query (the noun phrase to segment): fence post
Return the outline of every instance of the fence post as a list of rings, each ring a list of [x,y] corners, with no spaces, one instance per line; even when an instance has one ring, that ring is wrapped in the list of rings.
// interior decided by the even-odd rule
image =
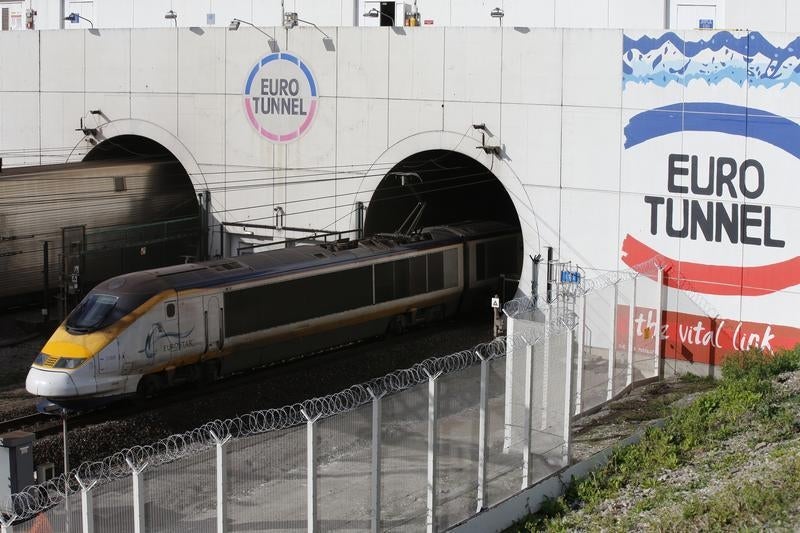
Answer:
[[[515,337],[514,332],[516,319],[507,314],[506,349],[506,357],[504,407],[504,433],[503,452],[508,453],[512,450],[514,425],[512,413],[513,413],[514,382],[513,378],[515,373],[513,366],[515,363],[514,351]]]
[[[611,304],[610,315],[611,319],[610,324],[610,343],[607,382],[607,401],[610,401],[613,397],[614,392],[613,387],[615,367],[616,349],[617,310],[618,290],[617,282],[615,281],[612,286],[613,288],[613,296],[611,300]]]
[[[523,430],[523,468],[521,490],[528,488],[531,475],[531,466],[530,462],[531,446],[532,408],[533,386],[533,343],[526,340],[525,369],[525,388],[524,407]]]
[[[573,370],[574,356],[572,347],[573,337],[573,330],[567,327],[566,332],[565,374],[565,389],[563,419],[563,432],[564,444],[562,452],[562,466],[568,466],[571,458],[571,414],[573,411],[573,401],[574,395],[572,374]]]
[[[548,419],[549,376],[550,350],[551,321],[552,317],[551,312],[551,307],[549,304],[545,309],[544,345],[543,346],[543,370],[541,386],[542,390],[541,420],[540,429],[544,431],[547,427]]]
[[[579,307],[579,311],[578,328],[579,326],[578,341],[577,366],[574,415],[580,414],[582,407],[582,386],[585,344],[586,324],[586,291],[581,295],[581,302]]]
[[[437,379],[441,375],[441,371],[433,375],[425,371],[429,378],[428,389],[428,422],[427,455],[427,502],[426,529],[427,533],[434,533],[436,530],[436,524],[437,486],[436,482],[437,458],[436,448],[438,441],[438,434],[437,430],[438,420],[438,403],[437,393],[438,383]]]
[[[656,317],[656,330],[654,333],[655,346],[654,353],[655,357],[654,364],[655,375],[659,378],[663,378],[663,360],[661,336],[664,307],[664,267],[659,265],[657,278],[658,292],[658,307]]]
[[[81,499],[82,531],[84,533],[94,533],[93,504],[93,494],[89,491],[97,484],[97,479],[89,483],[85,482],[76,474],[75,477],[81,488]]]
[[[634,355],[633,346],[635,337],[634,332],[635,324],[634,320],[637,291],[637,276],[634,276],[633,280],[633,291],[632,298],[629,304],[628,335],[627,343],[627,361],[626,386],[632,385],[633,381],[633,371]]]
[[[372,486],[371,492],[372,502],[371,531],[377,533],[380,531],[381,517],[381,433],[382,398],[384,394],[376,395],[369,386],[367,389],[372,399],[372,474],[371,478]]]
[[[2,513],[0,516],[0,533],[14,533],[13,521],[14,522],[18,516],[15,514],[8,514]]]
[[[211,429],[210,433],[216,445],[216,497],[217,501],[216,518],[216,528],[218,533],[225,533],[227,530],[227,505],[228,483],[228,457],[224,446],[231,438],[230,434],[222,439]]]
[[[316,453],[316,429],[315,422],[319,419],[319,415],[313,418],[302,408],[301,412],[307,421],[307,529],[309,533],[313,533],[316,529],[317,515],[316,503],[317,497]]]
[[[488,359],[477,350],[476,354],[480,359],[480,401],[478,453],[478,475],[477,498],[477,512],[481,512],[486,506],[486,458],[488,419],[487,420],[488,400]]]
[[[126,457],[126,461],[132,472],[133,483],[134,533],[145,533],[144,491],[142,476],[143,471],[147,468],[148,464],[146,462],[138,468],[129,457]]]

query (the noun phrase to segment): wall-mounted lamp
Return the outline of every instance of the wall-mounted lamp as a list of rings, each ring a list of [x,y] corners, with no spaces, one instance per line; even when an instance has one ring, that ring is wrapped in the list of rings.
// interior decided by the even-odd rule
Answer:
[[[83,20],[89,23],[92,28],[94,28],[93,22],[77,13],[73,12],[68,15],[69,16],[64,17],[64,20],[73,23],[78,23]]]
[[[325,38],[330,40],[330,37],[315,24],[315,23],[299,18],[297,12],[286,12],[284,15],[284,26],[287,30],[296,27],[298,24],[298,22],[302,22],[311,26],[312,26],[325,36]]]
[[[498,19],[501,26],[502,26],[502,19],[504,16],[504,12],[501,8],[497,7],[493,9],[492,9],[490,13],[491,18],[496,18]]]
[[[376,8],[372,8],[361,16],[368,18],[377,18],[381,16],[388,18],[391,22],[391,25],[394,26],[395,22],[393,17],[384,13],[383,13]]]
[[[274,37],[269,34],[254,24],[250,22],[241,19],[235,18],[231,20],[228,29],[230,31],[236,31],[239,29],[241,22],[252,27],[256,30],[268,37],[268,43],[271,50],[274,53],[279,51],[279,48],[277,42]]]
[[[175,27],[177,27],[177,20],[178,16],[176,12],[172,10],[170,10],[165,14],[164,18],[167,20],[171,20],[175,23]]]

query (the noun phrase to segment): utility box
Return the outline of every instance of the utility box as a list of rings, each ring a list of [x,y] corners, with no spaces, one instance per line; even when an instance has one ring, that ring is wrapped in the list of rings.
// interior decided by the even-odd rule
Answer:
[[[11,495],[34,483],[33,449],[34,433],[19,431],[14,431],[0,435],[0,502],[7,501]]]

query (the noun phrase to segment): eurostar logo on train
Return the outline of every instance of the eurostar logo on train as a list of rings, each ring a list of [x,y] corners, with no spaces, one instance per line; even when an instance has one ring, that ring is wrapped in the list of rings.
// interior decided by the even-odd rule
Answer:
[[[245,84],[243,100],[246,115],[253,128],[264,138],[274,143],[286,143],[294,141],[306,133],[312,124],[317,111],[318,99],[318,86],[309,66],[294,54],[282,52],[268,55],[260,59],[251,69]]]

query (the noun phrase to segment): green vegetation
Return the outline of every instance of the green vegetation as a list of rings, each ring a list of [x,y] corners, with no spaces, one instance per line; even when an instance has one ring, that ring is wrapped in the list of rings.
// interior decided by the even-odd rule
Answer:
[[[800,370],[800,351],[800,346],[768,357],[755,350],[726,358],[718,385],[699,396],[689,406],[673,409],[663,428],[649,428],[639,444],[615,451],[606,466],[570,486],[563,497],[545,502],[540,512],[525,519],[510,531],[628,530],[634,527],[663,531],[784,528],[800,507],[797,495],[800,491],[800,402],[797,392],[787,393],[775,384],[776,377],[786,372]],[[755,455],[761,459],[754,461],[751,452],[764,448]]]

